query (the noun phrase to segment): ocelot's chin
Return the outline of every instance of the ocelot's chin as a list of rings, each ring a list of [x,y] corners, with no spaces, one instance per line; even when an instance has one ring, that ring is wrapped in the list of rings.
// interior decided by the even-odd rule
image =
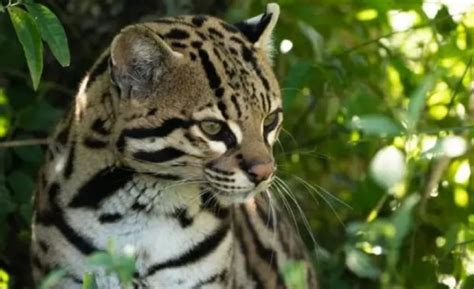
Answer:
[[[254,196],[259,193],[257,191],[239,192],[224,192],[220,191],[215,194],[216,198],[219,202],[220,204],[230,206],[228,205],[236,204],[245,203],[254,197]]]

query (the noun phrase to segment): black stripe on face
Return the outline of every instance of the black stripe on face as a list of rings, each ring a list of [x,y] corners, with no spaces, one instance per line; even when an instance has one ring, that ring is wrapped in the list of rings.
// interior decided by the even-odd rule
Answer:
[[[75,142],[71,142],[71,144],[65,167],[63,172],[63,176],[67,179],[72,175],[74,167],[75,155],[76,148],[76,144]]]
[[[186,154],[182,151],[171,147],[168,147],[157,151],[148,152],[146,151],[139,151],[134,153],[133,156],[134,159],[149,162],[157,163],[161,163],[173,160],[182,156]]]
[[[267,99],[267,103],[269,104],[268,110],[271,110],[272,107],[271,102],[271,98],[269,93],[267,91],[265,94],[265,98]]]
[[[221,113],[224,118],[224,119],[228,119],[228,115],[226,111],[226,107],[225,103],[221,100],[220,100],[217,105],[217,106]]]
[[[127,129],[122,132],[116,144],[117,147],[120,152],[123,152],[126,142],[125,138],[143,139],[150,137],[165,137],[172,133],[175,130],[181,128],[186,129],[193,125],[193,122],[177,118],[172,118],[164,121],[159,127],[149,128],[143,128]]]
[[[208,53],[204,50],[203,49],[199,49],[198,53],[200,57],[202,65],[204,69],[208,79],[210,87],[213,89],[217,89],[220,85],[221,84],[221,80],[217,73],[215,66],[213,64],[210,60]]]
[[[145,128],[127,129],[122,132],[121,138],[125,137],[130,138],[141,139],[151,137],[165,137],[171,133],[175,130],[181,128],[186,128],[190,127],[193,123],[192,121],[188,121],[177,118],[172,118],[163,122],[159,127],[149,128]]]
[[[78,208],[82,207],[91,208],[98,208],[102,201],[124,186],[133,179],[134,174],[132,170],[128,168],[110,167],[102,170],[97,173],[86,183],[78,191],[69,204],[69,207]]]
[[[233,103],[234,107],[237,112],[238,117],[239,119],[242,115],[242,112],[237,100],[236,95],[233,94],[231,97],[231,102]]]
[[[266,99],[267,100],[262,92],[259,94],[261,102],[263,107],[263,111],[268,111],[270,106],[270,102],[269,101],[267,105]]]
[[[175,28],[174,28],[169,31],[169,32],[164,35],[165,38],[178,39],[186,39],[190,37],[189,33],[184,30],[179,29]]]
[[[248,47],[243,44],[241,45],[242,49],[242,56],[244,60],[252,64],[253,67],[261,81],[267,91],[269,90],[269,83],[267,79],[264,76],[260,68],[257,63],[257,61],[253,53]]]
[[[153,265],[147,270],[146,276],[150,276],[161,270],[179,267],[191,264],[207,256],[217,249],[220,244],[224,239],[228,233],[230,229],[230,222],[225,222],[213,232],[203,240],[197,244],[188,251],[177,257],[164,262]]]

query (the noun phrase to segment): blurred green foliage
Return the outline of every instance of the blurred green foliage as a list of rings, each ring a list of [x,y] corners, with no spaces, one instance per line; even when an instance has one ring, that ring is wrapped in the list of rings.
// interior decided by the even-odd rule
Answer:
[[[392,1],[386,0],[280,0],[281,16],[275,35],[274,68],[280,81],[285,108],[285,129],[275,150],[279,163],[280,180],[275,187],[275,196],[281,199],[281,206],[293,215],[312,253],[322,289],[362,288],[403,289],[443,288],[474,289],[474,178],[472,171],[474,156],[472,149],[474,110],[474,71],[472,67],[474,52],[474,5],[473,1],[409,0]],[[28,81],[28,67],[7,13],[0,13],[0,139],[0,217],[0,283],[10,281],[10,288],[27,288],[17,269],[25,265],[31,214],[31,194],[43,152],[40,145],[23,146],[18,144],[42,144],[71,98],[74,87],[66,87],[46,74],[35,93]],[[265,1],[235,1],[225,17],[233,22],[262,12]],[[112,271],[123,270],[125,278],[132,264],[109,252],[91,258]],[[304,268],[299,263],[291,263],[283,274],[293,289],[300,289]],[[78,79],[69,79],[66,83],[77,83]]]

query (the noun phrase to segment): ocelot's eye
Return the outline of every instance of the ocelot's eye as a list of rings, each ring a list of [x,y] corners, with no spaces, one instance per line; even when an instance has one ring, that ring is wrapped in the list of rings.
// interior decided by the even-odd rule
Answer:
[[[263,124],[265,129],[272,129],[276,124],[278,120],[278,114],[279,113],[275,112],[270,114],[264,119]]]
[[[215,121],[203,121],[200,123],[200,127],[202,131],[206,134],[210,136],[215,136],[219,134],[221,132],[223,128],[223,124],[219,122]]]

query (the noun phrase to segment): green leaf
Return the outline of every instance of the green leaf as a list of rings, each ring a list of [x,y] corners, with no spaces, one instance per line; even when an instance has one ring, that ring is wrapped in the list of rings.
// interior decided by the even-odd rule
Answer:
[[[396,234],[394,240],[395,245],[398,249],[402,244],[403,240],[408,233],[411,228],[412,218],[412,212],[414,208],[418,203],[421,197],[417,194],[413,194],[406,198],[402,205],[396,212],[393,216],[391,220],[396,230]]]
[[[4,12],[5,10],[4,6],[2,6],[4,5],[0,3],[0,12]]]
[[[319,32],[312,26],[302,21],[298,21],[298,27],[301,31],[302,34],[307,38],[311,45],[313,52],[315,62],[316,61],[321,61],[323,56],[324,47],[324,43],[323,38]]]
[[[66,34],[62,25],[57,17],[50,9],[43,5],[35,3],[31,3],[26,5],[29,12],[34,18],[40,30],[43,39],[47,43],[53,54],[60,64],[64,67],[69,66],[70,62],[70,54]]]
[[[469,275],[463,282],[461,288],[462,289],[470,289],[474,288],[474,275]]]
[[[48,274],[47,277],[43,279],[39,287],[41,289],[51,289],[55,287],[66,275],[67,272],[66,271],[62,269],[57,269],[59,270],[55,270]]]
[[[346,266],[353,272],[360,277],[372,279],[376,279],[380,274],[380,269],[376,267],[368,255],[355,248],[351,246],[346,246],[345,250],[346,252]]]
[[[85,289],[98,289],[98,286],[95,280],[94,274],[92,273],[86,272],[88,273],[84,273],[83,280],[83,284],[82,288]]]
[[[7,180],[8,184],[12,189],[13,193],[13,197],[16,202],[20,204],[25,203],[29,203],[30,201],[32,192],[34,187],[34,183],[31,177],[19,170],[16,170],[8,175]]]
[[[410,99],[408,107],[407,115],[408,119],[408,127],[410,130],[414,130],[420,118],[423,109],[425,105],[426,96],[428,92],[432,89],[435,83],[436,79],[435,75],[430,75],[425,77],[425,78],[415,91],[410,95]]]
[[[113,255],[114,263],[114,270],[117,274],[121,283],[124,284],[128,284],[132,282],[133,280],[133,275],[136,271],[135,260],[132,256],[127,256],[115,255],[114,257]]]
[[[3,220],[3,217],[10,213],[14,211],[15,207],[15,205],[11,197],[9,190],[2,184],[0,184],[0,220],[4,221]]]
[[[34,20],[25,10],[15,7],[9,7],[8,9],[11,20],[16,33],[19,40],[22,45],[24,51],[34,88],[36,90],[40,81],[43,68],[43,47],[40,34],[39,29]]]
[[[307,289],[306,283],[307,277],[307,272],[306,263],[299,261],[290,261],[285,264],[282,270],[283,278],[285,282],[289,289]]]
[[[18,146],[20,147],[15,147],[13,148],[13,152],[23,161],[32,164],[38,164],[42,162],[43,152],[40,146]]]
[[[444,36],[446,36],[450,33],[455,30],[457,26],[449,12],[448,8],[444,5],[438,11],[435,17],[433,22],[438,32]]]
[[[394,120],[388,117],[383,115],[374,114],[372,115],[366,115],[358,117],[354,117],[350,125],[352,129],[358,129],[365,133],[369,135],[386,136],[392,136],[399,135],[404,131],[400,124]]]
[[[87,261],[90,266],[94,266],[103,267],[107,269],[109,269],[113,267],[113,259],[111,255],[109,253],[105,252],[97,252],[87,258]]]

